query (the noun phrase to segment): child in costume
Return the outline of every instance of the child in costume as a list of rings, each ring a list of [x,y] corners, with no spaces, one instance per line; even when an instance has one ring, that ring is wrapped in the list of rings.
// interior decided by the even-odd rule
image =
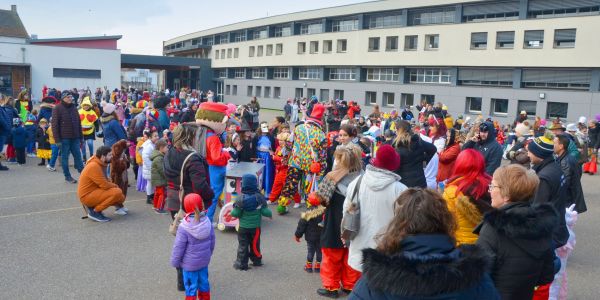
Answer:
[[[251,129],[247,123],[243,122],[241,127],[239,131],[240,137],[240,143],[241,147],[238,151],[238,158],[240,162],[254,162],[256,159],[256,149],[254,144],[252,140],[252,134]]]
[[[137,166],[138,164],[137,184],[136,185],[137,191],[142,192],[146,192],[147,180],[143,178],[143,161],[142,156],[140,151],[143,145],[147,139],[145,135],[141,136],[143,137],[139,137],[137,143],[135,151],[135,159]]]
[[[252,174],[247,174],[242,176],[242,195],[236,199],[231,212],[231,216],[239,219],[238,242],[237,260],[234,264],[234,268],[238,270],[248,270],[248,260],[250,259],[254,266],[263,266],[260,250],[261,221],[263,216],[272,218],[272,213],[267,205],[266,200],[259,190],[257,177]]]
[[[304,234],[307,245],[307,260],[303,270],[309,273],[315,272],[320,273],[320,266],[322,258],[322,253],[320,243],[320,239],[322,228],[319,224],[322,220],[324,211],[323,207],[311,206],[306,212],[302,213],[295,233],[295,240],[299,243]],[[316,255],[316,261],[313,266],[313,261]]]
[[[228,151],[230,155],[230,158],[228,162],[227,168],[228,170],[230,169],[238,163],[238,149],[241,150],[241,144],[239,134],[236,132],[227,135],[227,138],[224,146],[224,150]]]
[[[276,171],[275,177],[273,185],[271,192],[269,196],[269,200],[270,204],[275,204],[281,193],[283,187],[285,183],[288,170],[288,162],[291,151],[290,133],[282,129],[283,132],[277,135],[277,138],[279,142],[279,145],[275,152],[272,156]],[[297,192],[294,196],[295,207],[300,205],[300,197]]]
[[[51,150],[51,156],[48,163],[47,168],[49,171],[54,172],[56,171],[55,165],[59,154],[59,147],[60,146],[56,145],[55,140],[53,136],[53,132],[51,126],[48,126],[48,127],[45,132],[46,132],[50,146]]]
[[[36,136],[38,143],[37,157],[41,159],[41,161],[37,166],[46,166],[46,160],[50,161],[51,156],[52,152],[51,150],[51,146],[47,132],[48,128],[49,128],[47,119],[41,119],[38,126]]]
[[[128,142],[125,140],[121,140],[112,145],[112,158],[110,164],[110,176],[112,183],[116,184],[120,188],[122,192],[125,197],[127,196],[128,186],[128,175],[129,161],[126,153],[128,146]]]
[[[273,184],[275,173],[272,156],[275,144],[273,138],[269,133],[268,122],[262,122],[257,133],[256,142],[256,154],[258,159],[265,165],[262,189],[263,188],[265,192],[265,196],[268,198],[270,194]]]
[[[184,208],[186,215],[179,226],[177,232],[173,247],[171,259],[171,265],[176,268],[182,268],[186,296],[186,300],[198,299],[203,300],[210,300],[210,284],[208,278],[208,267],[215,245],[215,234],[210,220],[205,216],[203,202],[199,194],[191,193],[184,198]]]
[[[12,130],[12,145],[14,146],[16,154],[16,160],[18,164],[22,166],[26,164],[26,157],[27,137],[27,133],[23,125],[23,122],[18,118],[13,119],[13,124],[14,128]]]
[[[155,149],[150,158],[152,162],[151,173],[151,182],[155,189],[155,192],[153,200],[153,205],[155,212],[161,214],[165,214],[166,212],[164,209],[166,194],[167,179],[166,178],[163,165],[164,157],[168,150],[168,142],[164,139],[159,139],[155,145]]]
[[[90,96],[86,96],[83,100],[81,104],[81,109],[79,109],[79,114],[84,142],[84,144],[82,147],[82,156],[84,161],[87,161],[86,148],[87,146],[91,158],[94,154],[95,127],[95,124],[98,119],[98,115],[94,109],[89,97]]]
[[[37,120],[37,110],[33,109],[32,112],[27,113],[26,121],[24,121],[25,129],[27,133],[27,147],[26,145],[27,156],[32,157],[36,157],[35,151],[36,147]]]

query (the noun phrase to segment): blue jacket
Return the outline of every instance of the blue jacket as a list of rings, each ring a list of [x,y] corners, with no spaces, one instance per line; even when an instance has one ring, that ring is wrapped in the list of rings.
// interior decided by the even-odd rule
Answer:
[[[123,139],[127,139],[127,136],[125,130],[118,120],[111,116],[107,116],[101,118],[103,126],[104,140],[104,145],[110,147],[120,140]]]
[[[27,145],[27,132],[24,127],[20,126],[12,129],[12,143],[15,149],[16,148],[25,148]]]
[[[456,300],[481,299],[492,300],[500,298],[488,272],[492,262],[491,256],[477,245],[465,245],[455,248],[453,242],[448,236],[440,234],[423,234],[405,237],[401,242],[400,251],[390,255],[371,249],[363,249],[363,275],[355,286],[349,299],[378,299],[385,300],[396,299],[400,300],[433,299]]]
[[[9,136],[12,130],[13,119],[19,117],[16,111],[13,107],[7,106],[0,106],[0,136]]]

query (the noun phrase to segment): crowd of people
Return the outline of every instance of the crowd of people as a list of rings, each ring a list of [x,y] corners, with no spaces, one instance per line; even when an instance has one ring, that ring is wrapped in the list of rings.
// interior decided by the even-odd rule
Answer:
[[[25,164],[26,157],[38,157],[49,171],[55,171],[58,156],[66,182],[78,184],[78,195],[91,221],[108,222],[105,210],[114,206],[116,215],[127,215],[126,201],[131,167],[137,191],[144,193],[158,215],[170,213],[176,235],[170,264],[177,269],[177,288],[186,293],[186,299],[210,299],[208,267],[215,244],[216,212],[221,202],[227,170],[239,162],[253,162],[265,165],[261,182],[253,173],[244,175],[241,182],[242,193],[235,201],[231,216],[239,219],[237,256],[232,267],[245,271],[264,264],[260,250],[261,218],[272,218],[271,204],[281,216],[296,208],[305,207],[293,236],[297,242],[306,239],[307,253],[304,271],[319,273],[323,284],[316,293],[334,299],[345,293],[356,299],[567,299],[566,263],[575,243],[574,227],[577,215],[587,210],[581,184],[583,173],[596,174],[596,158],[600,144],[600,118],[587,122],[585,117],[566,125],[560,119],[546,120],[522,112],[512,124],[502,124],[489,118],[452,116],[444,104],[424,104],[383,113],[376,104],[368,114],[357,102],[340,100],[323,102],[316,98],[287,100],[282,115],[269,122],[259,121],[260,104],[255,96],[245,106],[215,102],[214,94],[185,89],[155,93],[130,89],[65,90],[45,89],[39,111],[34,108],[25,89],[15,98],[0,96],[0,150],[8,143],[5,156],[9,163]],[[74,168],[80,173],[79,182],[70,174],[69,157],[74,158]],[[94,140],[103,139],[103,145],[94,151]]]

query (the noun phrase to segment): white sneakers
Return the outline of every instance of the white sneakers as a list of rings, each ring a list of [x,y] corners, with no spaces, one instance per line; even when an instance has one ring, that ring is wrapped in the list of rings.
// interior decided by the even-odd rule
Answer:
[[[300,208],[300,203],[295,203],[293,207],[293,208],[298,209],[296,208]]]
[[[120,215],[127,215],[128,213],[128,209],[126,207],[122,207],[120,208],[119,208],[115,210],[115,214]]]
[[[56,168],[52,167],[48,164],[47,166],[46,164],[46,168],[49,170],[47,171],[56,172]]]

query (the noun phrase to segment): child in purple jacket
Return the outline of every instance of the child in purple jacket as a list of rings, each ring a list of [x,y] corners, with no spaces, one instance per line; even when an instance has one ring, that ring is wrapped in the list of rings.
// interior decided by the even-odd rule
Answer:
[[[171,259],[171,263],[174,268],[183,268],[183,277],[186,296],[186,300],[196,299],[205,300],[210,300],[210,287],[208,277],[208,267],[215,245],[215,237],[214,230],[210,221],[205,215],[202,199],[199,194],[191,193],[184,197],[184,209],[187,214],[179,226],[174,243]]]

